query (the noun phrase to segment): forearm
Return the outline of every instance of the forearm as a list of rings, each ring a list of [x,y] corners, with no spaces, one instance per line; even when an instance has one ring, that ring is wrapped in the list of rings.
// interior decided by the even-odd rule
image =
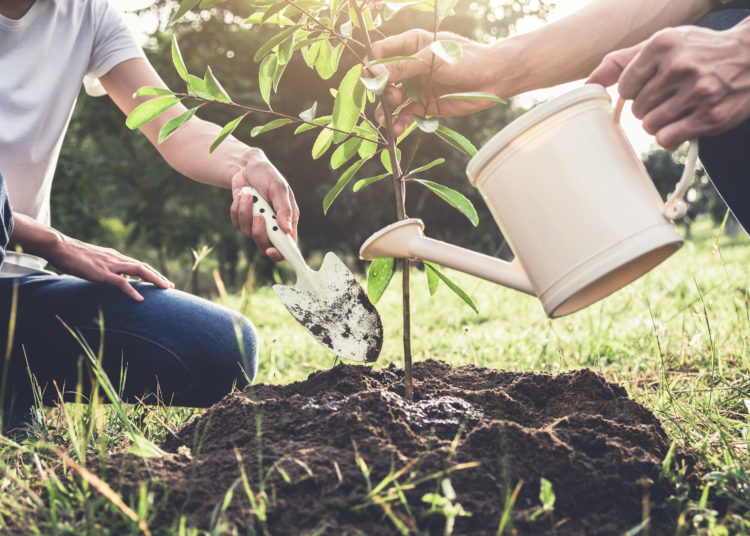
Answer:
[[[63,242],[65,238],[63,234],[56,230],[48,226],[41,224],[29,216],[16,212],[13,213],[14,223],[8,246],[9,251],[20,247],[23,252],[39,256],[44,258],[48,258],[49,252],[58,246]]]
[[[159,125],[146,125],[142,130],[147,135],[166,162],[177,171],[193,180],[230,189],[232,177],[251,160],[266,158],[260,149],[250,147],[231,136],[224,140],[213,153],[209,152],[210,147],[222,129],[216,124],[194,117],[161,143],[157,143]],[[175,110],[170,115],[178,115],[179,111]]]
[[[194,117],[175,131],[163,143],[158,143],[159,132],[166,122],[186,111],[185,107],[180,103],[167,110],[158,117],[140,128],[166,161],[177,171],[199,182],[230,188],[232,177],[249,162],[255,159],[261,160],[266,159],[261,150],[252,148],[230,136],[211,154],[208,150],[222,129],[217,125]],[[167,87],[148,62],[142,59],[132,59],[121,63],[100,79],[111,98],[126,115],[148,98],[134,98],[133,93],[142,86]]]
[[[531,90],[555,85],[586,77],[609,52],[634,45],[661,29],[673,26],[692,23],[711,10],[714,5],[711,0],[593,0],[587,6],[575,13],[558,21],[546,25],[538,30],[506,39],[493,45],[492,58],[501,58],[495,63],[499,69],[497,86],[494,92],[501,97],[507,97]]]

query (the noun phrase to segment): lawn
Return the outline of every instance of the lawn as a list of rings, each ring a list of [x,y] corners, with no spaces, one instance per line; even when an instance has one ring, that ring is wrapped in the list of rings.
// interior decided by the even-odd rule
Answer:
[[[626,388],[630,396],[654,412],[676,444],[695,455],[701,464],[701,480],[689,491],[686,483],[670,501],[680,518],[678,533],[739,534],[750,533],[750,459],[748,455],[750,396],[748,345],[750,337],[750,241],[744,233],[729,238],[707,222],[695,223],[692,241],[662,265],[624,290],[574,315],[556,320],[547,319],[538,300],[461,274],[451,273],[474,300],[479,311],[478,315],[444,287],[431,299],[423,275],[415,273],[412,285],[413,351],[415,360],[438,359],[454,365],[473,365],[513,371],[563,372],[588,367]],[[203,534],[180,523],[167,527],[152,524],[160,506],[147,491],[122,500],[110,490],[117,489],[116,478],[84,469],[99,454],[127,448],[149,449],[146,439],[157,444],[191,419],[198,410],[162,407],[105,405],[94,401],[43,410],[44,419],[34,424],[30,439],[3,438],[0,447],[0,533],[18,534]],[[254,319],[261,336],[261,359],[257,383],[283,384],[306,378],[311,372],[332,367],[337,361],[294,322],[269,287],[263,287],[239,296],[227,296],[220,300]],[[401,362],[400,299],[395,283],[379,304],[386,338],[376,369]],[[227,533],[218,523],[208,533]]]

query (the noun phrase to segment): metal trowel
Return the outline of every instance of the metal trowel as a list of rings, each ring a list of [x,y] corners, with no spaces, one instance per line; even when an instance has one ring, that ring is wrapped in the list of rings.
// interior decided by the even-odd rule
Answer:
[[[327,253],[319,270],[314,272],[306,263],[295,243],[278,225],[272,207],[251,187],[243,187],[242,193],[253,195],[253,215],[264,215],[267,234],[271,243],[278,249],[294,270],[297,278],[294,286],[274,285],[273,289],[281,301],[296,320],[320,343],[339,357],[360,362],[374,362],[379,355],[383,340],[382,324],[378,312],[369,300],[364,290],[344,263],[332,252]]]

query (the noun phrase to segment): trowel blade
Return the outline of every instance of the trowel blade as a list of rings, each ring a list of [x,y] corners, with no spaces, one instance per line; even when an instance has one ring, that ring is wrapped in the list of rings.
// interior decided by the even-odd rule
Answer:
[[[321,293],[314,293],[292,286],[276,285],[272,288],[291,314],[313,337],[335,354],[346,359],[363,362],[374,362],[379,355],[383,340],[383,333],[381,320],[377,311],[371,303],[364,290],[343,262],[335,254],[328,252],[319,271],[314,273],[319,277]]]

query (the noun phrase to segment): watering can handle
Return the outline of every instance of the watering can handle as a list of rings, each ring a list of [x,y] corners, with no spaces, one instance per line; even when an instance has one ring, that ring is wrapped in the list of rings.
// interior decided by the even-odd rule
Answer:
[[[688,208],[684,198],[693,180],[698,153],[699,145],[698,139],[694,138],[689,141],[688,152],[682,175],[673,192],[668,195],[664,207],[663,212],[666,217],[673,220],[679,219],[685,216]],[[615,122],[619,123],[625,101],[621,96],[616,103],[614,114],[614,118]]]

